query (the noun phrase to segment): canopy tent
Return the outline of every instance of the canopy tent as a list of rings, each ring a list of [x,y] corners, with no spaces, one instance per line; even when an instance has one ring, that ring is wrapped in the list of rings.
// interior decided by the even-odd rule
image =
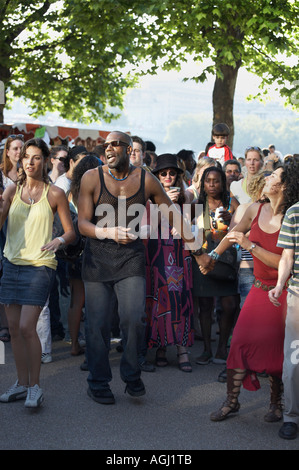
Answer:
[[[110,131],[106,131],[86,128],[77,128],[58,126],[50,126],[37,123],[15,123],[13,124],[4,124],[0,125],[1,138],[0,140],[7,138],[8,135],[13,134],[23,134],[26,141],[27,140],[36,137],[44,138],[48,136],[48,140],[52,145],[56,145],[60,143],[71,143],[76,146],[80,140],[84,146],[85,145],[88,150],[92,150],[94,146],[104,141]]]

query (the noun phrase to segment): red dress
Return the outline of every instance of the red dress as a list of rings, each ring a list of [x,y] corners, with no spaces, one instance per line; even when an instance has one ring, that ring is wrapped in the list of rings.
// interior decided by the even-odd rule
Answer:
[[[268,292],[259,287],[252,286],[239,315],[233,334],[227,364],[227,369],[247,369],[247,374],[243,381],[244,388],[255,391],[261,387],[255,373],[265,373],[281,378],[283,361],[283,351],[285,328],[285,319],[287,307],[286,300],[287,293],[286,288],[280,298],[281,307],[275,307],[268,298]],[[276,247],[279,231],[271,234],[265,232],[257,225],[262,206],[261,204],[257,215],[252,224],[249,239],[258,246],[276,254],[281,254],[283,249]],[[276,286],[278,270],[267,266],[254,256],[254,274],[256,279],[269,286]]]

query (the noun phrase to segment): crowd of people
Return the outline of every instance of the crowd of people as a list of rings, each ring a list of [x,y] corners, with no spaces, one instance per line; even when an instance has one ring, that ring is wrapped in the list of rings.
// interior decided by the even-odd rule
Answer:
[[[83,145],[49,147],[42,139],[25,140],[22,134],[7,137],[2,157],[0,207],[1,233],[0,340],[11,341],[18,379],[0,398],[3,403],[25,399],[25,407],[36,408],[44,401],[44,393],[40,386],[40,363],[52,362],[51,343],[57,339],[70,341],[70,355],[84,355],[83,369],[88,371],[88,395],[100,404],[114,404],[115,400],[110,384],[112,376],[109,360],[112,336],[120,336],[120,374],[128,394],[137,398],[147,393],[140,374],[168,366],[167,349],[176,347],[179,370],[190,374],[193,369],[192,346],[196,337],[202,340],[203,352],[193,361],[202,367],[212,362],[224,365],[217,379],[227,384],[227,396],[221,407],[210,415],[212,421],[221,421],[240,410],[239,396],[242,386],[250,390],[259,389],[259,375],[268,375],[271,389],[269,410],[265,416],[266,422],[285,421],[278,434],[284,439],[296,438],[299,421],[298,396],[299,368],[294,358],[294,349],[299,333],[296,300],[298,293],[299,155],[282,156],[271,144],[267,150],[252,145],[246,149],[244,158],[235,158],[227,143],[230,128],[221,122],[212,128],[212,140],[196,158],[193,151],[183,149],[174,154],[157,155],[155,144],[119,131],[110,132],[103,143],[90,151]],[[220,337],[214,354],[211,341],[212,322],[217,322]],[[154,364],[147,360],[147,350],[156,348]],[[200,206],[203,214],[197,217]],[[79,327],[83,319],[84,331]]]

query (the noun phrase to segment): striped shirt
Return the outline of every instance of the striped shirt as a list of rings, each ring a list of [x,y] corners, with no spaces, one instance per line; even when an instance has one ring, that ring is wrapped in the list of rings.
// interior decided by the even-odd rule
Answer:
[[[290,207],[287,211],[284,218],[278,239],[277,246],[286,249],[294,249],[294,261],[292,273],[292,276],[289,282],[289,286],[295,286],[299,287],[299,202]]]

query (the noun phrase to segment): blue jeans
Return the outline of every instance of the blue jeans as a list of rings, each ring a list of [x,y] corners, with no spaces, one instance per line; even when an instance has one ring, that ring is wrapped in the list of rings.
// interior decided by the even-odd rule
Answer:
[[[141,372],[138,363],[137,352],[144,338],[145,330],[145,278],[138,276],[132,276],[119,281],[103,282],[85,282],[85,310],[86,318],[85,322],[87,362],[89,371],[88,383],[91,390],[101,390],[109,388],[109,383],[112,379],[112,375],[109,360],[111,329],[114,308],[117,301],[124,351],[120,363],[120,375],[124,382],[134,381],[140,377]]]
[[[254,281],[253,268],[241,268],[239,269],[238,278],[239,283],[240,303],[240,310],[243,306],[245,301]]]

